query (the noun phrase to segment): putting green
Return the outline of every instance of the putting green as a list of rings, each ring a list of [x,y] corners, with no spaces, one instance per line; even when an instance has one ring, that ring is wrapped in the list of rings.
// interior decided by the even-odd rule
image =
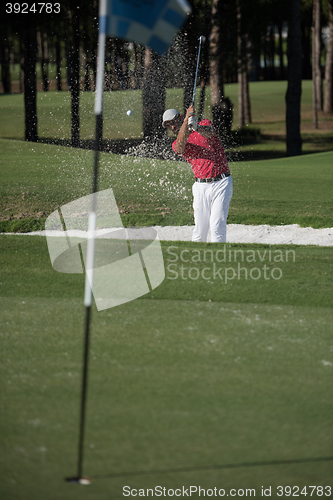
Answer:
[[[331,399],[333,360],[331,347],[333,318],[332,308],[319,306],[332,303],[332,267],[329,248],[246,245],[227,245],[228,251],[261,251],[260,265],[269,264],[268,250],[294,250],[296,258],[273,264],[283,269],[281,280],[245,279],[245,275],[228,283],[206,280],[201,273],[209,265],[207,251],[221,249],[222,245],[184,243],[177,251],[163,242],[164,257],[172,259],[179,274],[177,281],[169,270],[162,285],[146,296],[116,308],[92,313],[90,363],[84,472],[95,480],[86,488],[65,483],[64,478],[76,474],[80,387],[84,322],[83,276],[55,273],[49,261],[45,238],[25,236],[1,236],[1,334],[2,342],[0,375],[5,404],[1,408],[0,426],[3,448],[0,489],[1,498],[39,500],[123,498],[123,487],[149,489],[159,486],[171,489],[194,486],[209,489],[254,489],[259,497],[263,488],[272,488],[271,498],[279,499],[277,486],[311,487],[332,485],[332,404]],[[184,280],[181,274],[181,250],[185,259],[194,254],[194,247],[201,252],[201,258],[191,265],[199,271],[200,279]],[[242,262],[248,271],[259,262]],[[232,255],[228,267],[236,264]]]
[[[39,299],[18,297],[14,299],[1,299],[3,313],[2,384],[6,403],[1,416],[2,446],[6,459],[2,466],[1,498],[67,499],[86,498],[122,498],[122,488],[126,485],[136,488],[153,488],[158,485],[174,488],[196,485],[206,488],[255,488],[259,497],[260,487],[295,486],[328,485],[332,482],[331,453],[332,440],[331,425],[332,405],[329,396],[332,385],[333,360],[330,352],[332,309],[231,303],[223,304],[197,301],[141,300],[101,313],[93,312],[84,473],[96,479],[87,491],[64,482],[64,477],[75,475],[78,432],[79,400],[84,312],[81,299]]]

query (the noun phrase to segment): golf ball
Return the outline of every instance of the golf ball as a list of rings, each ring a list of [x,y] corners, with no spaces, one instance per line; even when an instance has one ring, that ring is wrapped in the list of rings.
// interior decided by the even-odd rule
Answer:
[[[132,115],[132,111],[130,110],[128,110],[127,113],[128,116]]]

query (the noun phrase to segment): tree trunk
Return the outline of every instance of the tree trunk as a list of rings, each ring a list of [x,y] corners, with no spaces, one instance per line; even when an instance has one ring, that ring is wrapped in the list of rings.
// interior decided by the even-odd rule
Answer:
[[[71,142],[73,147],[80,147],[80,131],[79,108],[80,78],[80,36],[79,9],[73,9],[71,21],[72,25],[72,37],[70,51],[70,73],[71,109]]]
[[[121,40],[117,39],[115,39],[114,46],[114,65],[116,73],[116,77],[118,88],[118,90],[122,90],[125,88],[123,71],[122,68],[121,47]]]
[[[317,0],[317,5],[318,3],[316,18],[317,32],[317,41],[316,45],[317,53],[317,81],[316,83],[318,91],[318,103],[319,109],[317,110],[323,111],[323,83],[321,67],[321,0]]]
[[[301,24],[302,53],[303,57],[302,64],[302,79],[312,79],[311,48],[311,36],[312,32],[311,25],[309,26],[304,20]]]
[[[47,34],[45,32],[43,35],[43,46],[42,44],[43,50],[44,65],[43,78],[43,84],[44,90],[48,91],[49,89],[49,51]]]
[[[91,64],[93,76],[93,81],[92,90],[96,89],[97,68],[97,44],[95,45],[93,45],[91,49]],[[116,80],[116,79],[113,78],[113,85]],[[114,64],[111,65],[114,69]],[[114,59],[112,59],[113,62],[114,63]]]
[[[271,26],[269,38],[269,45],[270,45],[269,49],[270,55],[270,70],[271,74],[270,78],[271,80],[275,80],[276,79],[275,70],[275,37],[274,28],[275,27]]]
[[[23,37],[20,37],[19,41],[20,49],[20,93],[24,94],[24,46]]]
[[[313,5],[313,20],[312,43],[312,71],[313,93],[313,116],[314,128],[317,129],[318,127],[318,111],[322,110],[322,83],[320,63],[320,38],[321,34],[320,25],[320,0],[314,0]]]
[[[165,134],[165,130],[162,126],[162,118],[165,106],[166,90],[165,73],[161,59],[156,53],[152,52],[150,48],[146,46],[145,55],[145,65],[143,87],[142,95],[143,103],[143,134],[145,138],[162,138]]]
[[[113,82],[112,81],[112,39],[107,39],[105,46],[105,50],[104,73],[104,91],[112,91]],[[84,54],[84,59],[83,66],[85,69],[85,74],[84,78],[85,82],[85,91],[86,89],[86,84],[88,81],[88,75],[87,56],[88,55]]]
[[[42,75],[43,91],[48,91],[49,86],[48,75],[48,50],[46,34],[44,33],[42,34],[39,30],[37,33],[38,49]]]
[[[61,60],[62,62],[61,55],[61,49],[59,36],[57,36],[56,39],[55,47],[56,59],[56,76],[57,86],[57,90],[60,91],[62,90],[61,73]]]
[[[300,0],[289,0],[288,45],[288,84],[286,96],[286,114],[287,154],[289,156],[300,155],[302,152],[302,140],[300,132],[301,103],[302,83],[302,51],[301,42],[300,19]]]
[[[264,67],[264,80],[268,80],[268,74],[267,55],[267,35],[264,35],[262,42],[263,49]]]
[[[214,125],[220,137],[230,133],[232,124],[233,113],[232,104],[229,98],[224,98],[223,66],[223,62],[220,47],[220,18],[219,13],[221,0],[213,0],[212,4],[212,8],[210,44],[210,78],[211,96],[212,116]]]
[[[142,87],[142,83],[144,67],[143,58],[143,54],[141,46],[135,43],[134,46],[133,55],[134,61],[134,75],[133,73],[134,81],[134,87],[135,89],[139,89]]]
[[[284,62],[283,59],[284,56],[283,51],[283,46],[282,27],[282,21],[280,21],[278,25],[279,37],[279,50],[280,70],[280,75],[279,75],[281,80],[284,80],[285,76]]]
[[[11,93],[10,65],[10,53],[8,35],[7,29],[5,35],[1,43],[1,65],[2,81],[4,93]]]
[[[70,40],[70,36],[67,36],[69,37],[65,39],[65,44],[66,60],[67,80],[67,85],[69,90],[71,90],[71,66],[70,47],[71,42]]]
[[[112,90],[115,90],[117,86],[117,82],[116,63],[115,65],[116,57],[115,40],[111,38],[110,58],[111,56],[111,74],[112,86]]]
[[[328,41],[326,57],[325,74],[325,91],[324,112],[329,114],[333,114],[333,0],[328,0],[329,16],[329,37]]]
[[[245,109],[244,100],[244,75],[242,55],[242,47],[243,43],[241,25],[241,11],[240,0],[237,0],[237,59],[237,65],[238,97],[238,127],[241,128],[245,125],[245,120],[244,107]]]
[[[89,22],[88,16],[84,16],[83,25],[82,45],[81,46],[82,50],[81,55],[82,62],[81,65],[83,69],[84,74],[83,81],[83,87],[85,92],[91,91],[90,69],[92,42],[89,31],[89,25],[88,20]],[[111,51],[109,48],[112,44],[111,40],[106,41],[106,48],[105,53],[109,52],[111,58]],[[112,60],[111,65],[112,67]]]
[[[242,71],[238,70],[238,127],[240,128],[244,127],[245,123],[244,102],[244,74]]]
[[[91,90],[90,79],[90,67],[88,57],[89,57],[89,53],[87,48],[83,54],[84,58],[84,90],[87,92]]]
[[[249,124],[252,123],[251,108],[250,98],[249,87],[249,82],[248,71],[245,71],[244,74],[244,111],[245,123]]]
[[[211,98],[213,121],[217,129],[221,118],[221,113],[220,104],[224,94],[223,70],[221,57],[219,57],[219,51],[220,31],[218,11],[219,0],[213,0],[212,5],[212,23],[210,41],[210,76]]]
[[[152,67],[153,63],[152,58],[152,52],[149,47],[146,47],[145,52],[145,63],[144,76],[142,96],[143,104],[143,137],[153,137],[155,132],[154,121],[154,113],[151,96],[150,95],[150,89],[154,84],[152,74],[153,72]]]
[[[238,124],[239,128],[243,127],[247,123],[251,123],[251,115],[249,91],[248,76],[248,52],[247,48],[248,42],[248,36],[242,32],[242,17],[240,1],[238,0],[237,3],[237,48],[238,60],[237,64],[238,76]]]
[[[37,39],[35,23],[30,21],[29,25],[26,25],[23,30],[23,43],[24,47],[23,52],[24,60],[23,64],[24,74],[24,94],[25,116],[25,141],[38,142],[37,121],[37,102],[36,74],[37,52]]]

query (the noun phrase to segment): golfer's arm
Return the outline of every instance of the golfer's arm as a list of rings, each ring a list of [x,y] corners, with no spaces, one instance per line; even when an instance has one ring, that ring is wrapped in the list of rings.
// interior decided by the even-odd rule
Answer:
[[[185,150],[188,139],[190,135],[190,131],[188,129],[188,120],[189,119],[185,118],[181,128],[180,129],[178,133],[175,146],[175,150],[177,154],[183,154]]]

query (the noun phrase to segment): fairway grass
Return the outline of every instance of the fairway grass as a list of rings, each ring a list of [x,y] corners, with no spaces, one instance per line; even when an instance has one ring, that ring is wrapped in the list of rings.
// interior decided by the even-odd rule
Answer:
[[[1,381],[4,404],[1,408],[0,428],[2,455],[0,498],[14,500],[74,500],[79,499],[104,500],[124,498],[122,488],[153,488],[158,485],[173,489],[196,485],[202,488],[253,489],[261,496],[261,488],[272,488],[271,498],[277,499],[277,486],[332,485],[332,385],[333,363],[332,338],[332,261],[330,248],[257,245],[226,245],[226,261],[222,262],[224,245],[162,242],[167,277],[162,285],[144,297],[118,307],[100,312],[93,308],[92,321],[84,473],[93,478],[92,485],[85,487],[68,484],[63,479],[76,474],[80,387],[84,324],[83,275],[58,274],[51,268],[45,237],[1,235],[1,253]],[[212,273],[214,263],[220,268],[236,268],[239,262],[249,272],[226,282]],[[270,278],[249,279],[251,269],[268,265]],[[281,268],[282,277],[274,280],[271,276],[272,268]]]
[[[225,95],[230,98],[233,104],[233,131],[231,139],[223,140],[229,158],[236,161],[244,160],[248,161],[286,157],[286,128],[285,123],[286,111],[285,98],[287,87],[287,81],[269,81],[267,82],[249,82],[250,92],[252,123],[245,126],[243,131],[248,138],[244,140],[240,137],[238,127],[238,84],[225,84],[224,89]],[[124,149],[124,144],[131,146],[142,139],[142,90],[124,90],[103,93],[103,132],[104,146],[109,150],[119,151]],[[38,135],[40,141],[49,144],[69,145],[71,140],[71,97],[69,92],[37,92]],[[318,112],[319,127],[315,130],[313,126],[312,93],[312,81],[303,80],[302,85],[301,120],[302,150],[303,154],[331,151],[333,138],[333,115]],[[0,138],[8,138],[22,141],[24,137],[24,103],[22,94],[1,94],[0,99],[0,110],[2,119],[0,125]],[[83,147],[91,147],[95,129],[94,100],[94,92],[80,92],[80,138]],[[166,90],[166,108],[176,108],[183,112],[183,89],[177,88]],[[204,117],[212,119],[209,85],[205,92]],[[200,89],[197,90],[196,105],[199,110]],[[130,109],[134,112],[130,117],[125,113]],[[253,128],[258,132],[253,140]]]
[[[229,162],[234,184],[234,193],[230,206],[228,223],[283,225],[287,224],[298,224],[304,227],[333,227],[332,195],[333,177],[333,151],[290,158],[247,162]],[[1,154],[1,211],[0,228],[1,232],[29,231],[43,228],[46,216],[59,207],[91,192],[93,157],[93,151],[0,139]],[[99,191],[112,187],[124,226],[179,225],[193,225],[192,195],[193,174],[187,162],[139,158],[101,152],[100,160]]]
[[[107,139],[142,138],[142,90],[124,90],[103,93],[103,138]],[[251,105],[252,125],[259,128],[265,137],[264,141],[281,136],[285,137],[286,131],[285,122],[286,112],[285,97],[287,89],[287,81],[270,81],[266,82],[250,82],[249,86]],[[41,139],[71,139],[71,99],[70,92],[47,91],[37,93],[38,132]],[[301,130],[304,142],[302,151],[311,152],[318,148],[322,150],[333,149],[329,146],[333,136],[333,116],[319,112],[319,128],[315,130],[313,126],[312,93],[312,81],[305,79],[302,83],[301,116]],[[23,140],[24,136],[24,103],[22,94],[0,95],[0,105],[2,120],[0,124],[0,137]],[[94,92],[80,92],[80,137],[84,140],[93,139],[95,127],[94,104]],[[166,89],[166,98],[165,109],[176,108],[183,113],[183,89],[178,88]],[[233,130],[238,128],[238,84],[224,84],[224,94],[230,98],[233,105]],[[211,119],[211,102],[210,87],[208,86],[205,92],[204,117]],[[266,143],[266,151],[275,150],[279,151],[278,140],[273,144]],[[317,136],[325,141],[321,144],[311,145],[311,137]],[[199,108],[200,88],[196,93],[196,107]],[[134,112],[129,118],[126,113],[128,109]],[[284,155],[287,150],[284,143]],[[252,145],[255,150],[257,145]]]

